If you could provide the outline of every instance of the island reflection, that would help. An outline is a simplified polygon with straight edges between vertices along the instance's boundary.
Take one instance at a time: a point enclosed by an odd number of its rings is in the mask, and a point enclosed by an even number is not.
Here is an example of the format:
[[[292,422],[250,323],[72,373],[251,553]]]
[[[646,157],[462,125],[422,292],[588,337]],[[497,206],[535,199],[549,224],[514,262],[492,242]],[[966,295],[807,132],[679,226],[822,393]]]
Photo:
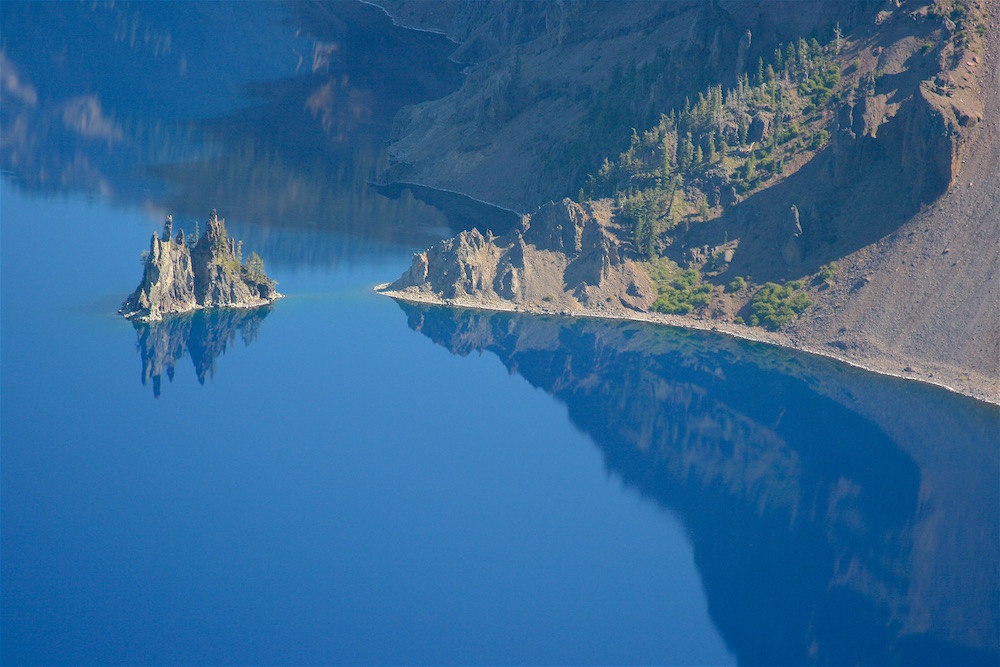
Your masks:
[[[998,660],[998,518],[1000,492],[996,408],[925,386],[867,374],[830,361],[714,335],[632,323],[465,311],[400,303],[412,328],[456,354],[491,351],[513,372],[567,404],[571,420],[601,449],[607,470],[683,521],[693,546],[713,621],[741,664],[996,664]]]
[[[246,346],[257,340],[262,322],[271,310],[271,306],[247,309],[225,309],[201,310],[178,315],[170,315],[159,321],[150,323],[133,322],[138,337],[137,347],[142,363],[141,381],[144,387],[151,382],[154,396],[159,397],[162,389],[162,377],[165,373],[169,381],[173,381],[176,365],[186,355],[190,356],[199,383],[204,384],[206,377],[214,378],[217,358],[236,342],[237,334]]]

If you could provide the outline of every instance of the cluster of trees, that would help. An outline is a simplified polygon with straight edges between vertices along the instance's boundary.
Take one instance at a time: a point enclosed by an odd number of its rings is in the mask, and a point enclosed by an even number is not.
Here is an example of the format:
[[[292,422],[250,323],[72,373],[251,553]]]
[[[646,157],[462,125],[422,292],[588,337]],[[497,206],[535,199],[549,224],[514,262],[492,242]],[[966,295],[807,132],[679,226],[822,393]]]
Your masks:
[[[581,198],[614,197],[622,219],[630,225],[636,249],[642,255],[651,258],[657,256],[659,235],[680,223],[708,219],[716,207],[756,189],[783,170],[786,159],[800,150],[819,150],[828,140],[829,134],[822,126],[821,110],[830,101],[841,74],[834,57],[842,42],[837,33],[825,47],[815,40],[800,39],[774,51],[770,64],[759,58],[755,72],[742,74],[735,87],[724,91],[721,85],[709,86],[693,101],[687,97],[682,107],[661,115],[657,123],[641,134],[633,129],[629,147],[614,160],[604,159],[596,174],[590,175],[581,191]],[[644,68],[632,74],[639,82],[649,78]]]
[[[551,152],[548,167],[555,173],[563,173],[568,165],[575,165],[569,181],[575,189],[586,180],[587,176],[599,167],[603,156],[616,154],[621,151],[631,128],[652,126],[664,108],[675,103],[679,90],[696,90],[704,82],[705,72],[696,68],[689,58],[666,49],[660,49],[652,60],[637,66],[633,63],[626,67],[615,65],[608,88],[601,91],[586,90],[586,120],[579,125],[581,131],[573,140]]]
[[[739,200],[783,172],[787,160],[801,151],[819,151],[829,140],[826,111],[841,77],[837,58],[844,44],[839,25],[828,43],[800,39],[777,48],[767,64],[762,58],[729,89],[716,85],[705,87],[694,100],[686,98],[683,105],[649,120],[643,133],[632,130],[628,146],[613,160],[606,158],[581,188],[580,200],[611,196],[617,203],[619,217],[629,227],[636,252],[650,261],[648,266],[659,293],[651,309],[664,313],[685,314],[708,303],[714,287],[695,269],[684,270],[660,258],[665,233],[714,216],[720,207]],[[651,114],[651,109],[628,107],[629,100],[654,100],[657,86],[677,75],[667,52],[645,66],[616,73],[618,95],[590,108],[590,141],[600,145],[624,115],[643,119]],[[747,310],[749,324],[774,329],[782,327],[811,305],[798,280],[784,285],[767,283],[755,291]],[[739,277],[728,284],[728,292],[742,291],[750,285]],[[639,95],[644,86],[649,87],[649,95]],[[833,274],[836,266],[823,267]]]

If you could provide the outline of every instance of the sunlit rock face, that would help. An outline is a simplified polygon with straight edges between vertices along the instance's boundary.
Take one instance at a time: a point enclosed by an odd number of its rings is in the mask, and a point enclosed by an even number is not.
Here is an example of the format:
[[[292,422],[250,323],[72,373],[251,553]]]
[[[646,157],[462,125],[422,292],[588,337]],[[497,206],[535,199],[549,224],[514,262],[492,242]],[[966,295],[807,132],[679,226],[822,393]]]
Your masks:
[[[485,302],[545,309],[612,308],[647,309],[656,293],[646,274],[635,265],[629,245],[621,240],[622,233],[612,217],[610,203],[606,201],[576,203],[568,199],[544,205],[531,215],[525,215],[516,229],[499,236],[473,229],[441,242],[414,256],[410,269],[389,286],[389,290],[416,295],[424,294],[446,299],[474,298]]]
[[[172,236],[172,218],[168,216],[161,236],[153,235],[144,263],[143,276],[139,285],[119,310],[126,318],[144,321],[158,321],[166,314],[188,312],[199,308],[222,307],[247,308],[269,304],[281,296],[276,290],[276,283],[263,272],[263,263],[255,253],[245,262],[241,261],[241,245],[227,236],[223,220],[213,211],[203,235],[192,245],[187,244],[183,230]]]

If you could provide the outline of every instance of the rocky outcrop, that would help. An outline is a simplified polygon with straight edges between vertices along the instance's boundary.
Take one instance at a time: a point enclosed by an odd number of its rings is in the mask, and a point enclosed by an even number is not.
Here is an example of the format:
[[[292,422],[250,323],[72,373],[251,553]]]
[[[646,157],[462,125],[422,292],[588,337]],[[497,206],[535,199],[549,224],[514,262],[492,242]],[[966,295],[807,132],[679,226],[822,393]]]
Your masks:
[[[833,144],[833,183],[838,186],[852,185],[858,180],[859,174],[876,167],[879,174],[892,170],[900,175],[887,190],[897,191],[912,211],[945,193],[952,183],[962,158],[967,151],[968,137],[981,115],[981,104],[970,91],[962,99],[954,101],[925,80],[910,90],[897,90],[876,94],[874,82],[863,85],[855,103],[844,103],[838,110],[838,121]],[[901,102],[890,104],[891,98],[902,98]]]
[[[509,307],[520,306],[557,310],[626,308],[646,311],[655,297],[655,290],[648,277],[630,258],[631,247],[619,239],[619,230],[613,222],[610,201],[577,204],[568,198],[558,202],[550,202],[531,215],[523,216],[518,228],[500,237],[472,228],[414,255],[410,270],[383,290],[403,294],[496,305],[505,301]]]
[[[759,142],[771,136],[773,129],[774,114],[763,111],[758,111],[752,116],[748,130],[747,140],[753,142]]]
[[[798,208],[793,204],[790,209],[789,215],[786,219],[784,233],[785,241],[781,249],[781,255],[786,264],[790,266],[796,266],[801,263],[804,252],[803,231],[801,226]]]
[[[186,312],[202,308],[223,307],[246,308],[269,304],[282,296],[275,289],[276,283],[264,273],[262,260],[254,253],[242,263],[240,244],[227,236],[223,220],[213,211],[208,221],[206,231],[190,246],[186,240],[182,229],[173,237],[172,216],[167,216],[162,235],[153,234],[144,261],[143,276],[139,285],[123,304],[119,312],[127,318],[147,322],[160,320],[165,314]]]

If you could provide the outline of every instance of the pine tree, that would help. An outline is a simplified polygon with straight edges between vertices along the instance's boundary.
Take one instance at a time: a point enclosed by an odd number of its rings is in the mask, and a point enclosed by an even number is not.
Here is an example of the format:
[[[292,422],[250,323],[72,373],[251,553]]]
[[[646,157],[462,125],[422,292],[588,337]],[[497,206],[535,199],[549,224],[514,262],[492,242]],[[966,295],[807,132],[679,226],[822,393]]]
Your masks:
[[[256,252],[252,252],[250,256],[247,260],[244,266],[251,277],[257,279],[261,278],[265,275],[264,270],[264,261],[258,256]]]
[[[703,221],[707,221],[710,215],[710,211],[708,203],[707,198],[702,198],[699,203],[699,215]]]
[[[692,163],[694,153],[691,134],[689,131],[683,140],[681,148],[682,155],[680,159],[682,169],[687,169]]]
[[[796,61],[796,52],[794,43],[790,41],[786,46],[784,62],[784,72],[786,77],[794,75],[792,68]]]

